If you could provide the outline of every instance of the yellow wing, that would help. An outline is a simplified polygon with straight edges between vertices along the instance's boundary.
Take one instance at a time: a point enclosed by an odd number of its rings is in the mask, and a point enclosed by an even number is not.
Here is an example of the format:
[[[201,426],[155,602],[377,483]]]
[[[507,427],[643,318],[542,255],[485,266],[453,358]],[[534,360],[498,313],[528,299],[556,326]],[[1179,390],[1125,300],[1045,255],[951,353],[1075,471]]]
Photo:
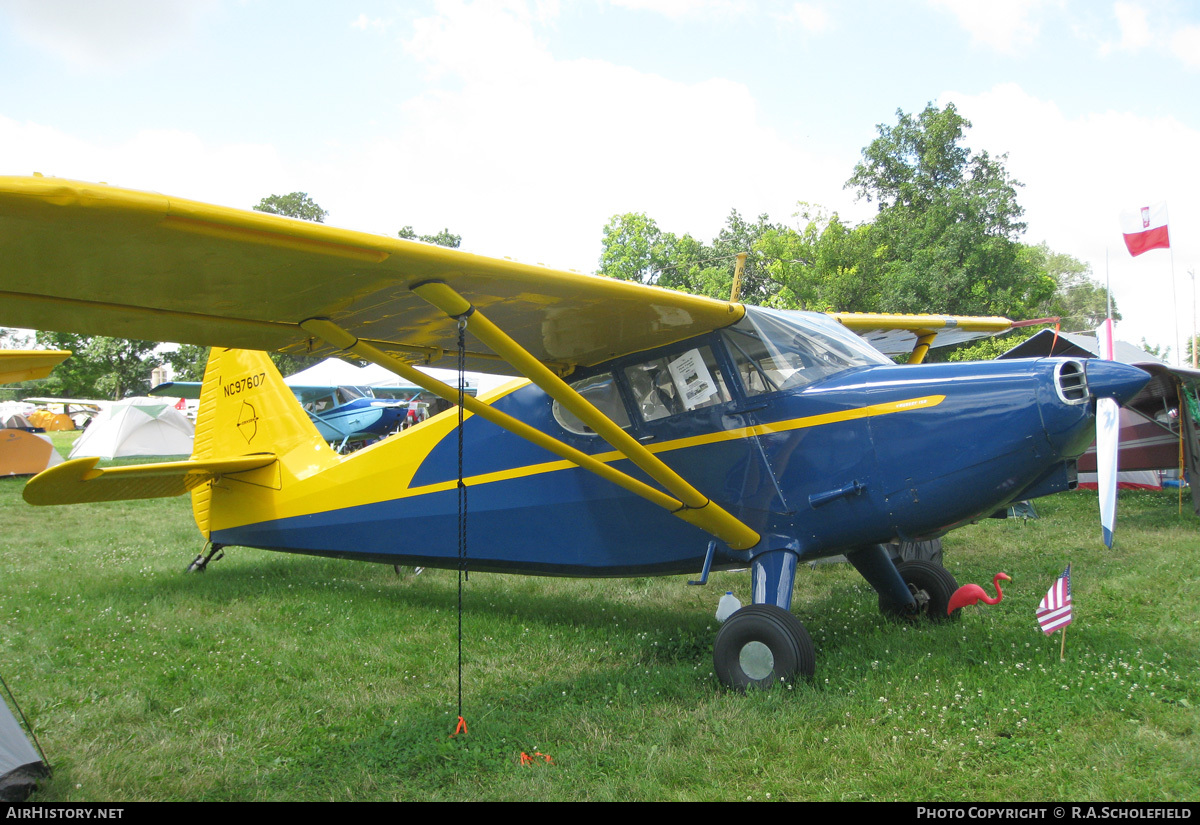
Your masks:
[[[44,378],[60,363],[72,354],[68,351],[51,351],[47,350],[37,351],[11,350],[0,352],[0,382],[16,382]]]
[[[893,355],[910,352],[909,363],[920,363],[936,338],[937,346],[948,346],[1000,333],[1018,326],[1038,322],[1015,322],[1003,317],[993,317],[913,314],[841,313],[828,313],[849,329],[856,332],[884,354]],[[1058,319],[1042,319],[1048,324]]]
[[[537,359],[561,371],[666,344],[734,323],[743,313],[740,305],[609,279],[488,258],[436,246],[107,186],[41,177],[0,177],[0,323],[13,326],[253,349],[327,353],[332,349],[311,339],[298,325],[307,319],[326,318],[382,350],[431,364],[451,366],[457,332],[455,322],[410,291],[413,284],[442,279],[499,325]],[[471,340],[470,369],[515,374],[511,367]]]

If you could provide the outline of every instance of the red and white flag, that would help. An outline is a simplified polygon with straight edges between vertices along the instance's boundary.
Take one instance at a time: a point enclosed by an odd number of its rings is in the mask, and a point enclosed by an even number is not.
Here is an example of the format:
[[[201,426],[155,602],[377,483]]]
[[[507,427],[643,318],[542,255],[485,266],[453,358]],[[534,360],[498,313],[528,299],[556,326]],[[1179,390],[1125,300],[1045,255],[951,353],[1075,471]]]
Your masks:
[[[1159,203],[1131,212],[1124,212],[1121,217],[1122,231],[1126,246],[1132,256],[1137,256],[1151,250],[1170,247],[1168,225],[1167,207],[1165,203]]]
[[[1057,630],[1068,625],[1073,622],[1072,604],[1070,584],[1070,564],[1050,589],[1039,605],[1036,611],[1037,621],[1046,635],[1050,635]]]

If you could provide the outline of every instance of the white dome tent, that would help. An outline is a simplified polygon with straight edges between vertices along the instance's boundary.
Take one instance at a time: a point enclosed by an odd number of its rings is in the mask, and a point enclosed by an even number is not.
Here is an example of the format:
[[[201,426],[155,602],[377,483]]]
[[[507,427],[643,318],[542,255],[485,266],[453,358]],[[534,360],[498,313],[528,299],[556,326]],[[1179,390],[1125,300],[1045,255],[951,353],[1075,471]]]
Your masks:
[[[190,455],[193,448],[194,425],[166,399],[139,397],[116,402],[96,416],[70,452],[70,458],[97,457],[108,459],[131,456],[159,456]]]

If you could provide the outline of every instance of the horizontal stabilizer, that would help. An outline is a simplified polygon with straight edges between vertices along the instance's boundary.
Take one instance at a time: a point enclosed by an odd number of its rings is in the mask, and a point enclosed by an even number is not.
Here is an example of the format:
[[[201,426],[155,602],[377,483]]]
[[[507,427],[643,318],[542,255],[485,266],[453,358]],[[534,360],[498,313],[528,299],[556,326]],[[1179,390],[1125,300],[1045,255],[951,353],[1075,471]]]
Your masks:
[[[63,463],[41,473],[29,481],[22,493],[28,504],[39,505],[71,504],[169,497],[181,495],[207,482],[224,476],[265,467],[277,461],[275,454],[258,454],[233,458],[184,461],[113,467],[97,469],[98,457],[81,458]]]

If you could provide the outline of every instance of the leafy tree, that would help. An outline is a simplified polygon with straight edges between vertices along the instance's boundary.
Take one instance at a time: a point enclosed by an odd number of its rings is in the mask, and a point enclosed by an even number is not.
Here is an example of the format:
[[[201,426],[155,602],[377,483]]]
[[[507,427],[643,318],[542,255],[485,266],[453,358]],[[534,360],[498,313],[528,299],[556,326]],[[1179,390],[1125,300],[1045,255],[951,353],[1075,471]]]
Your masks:
[[[27,349],[31,347],[27,336],[22,335],[19,330],[8,328],[0,328],[0,349]]]
[[[47,395],[70,397],[119,399],[135,395],[144,395],[150,388],[152,370],[163,362],[155,350],[157,343],[153,342],[55,332],[36,332],[37,345],[50,349],[69,350],[74,354],[57,367],[40,386]]]
[[[657,284],[665,273],[676,268],[673,253],[676,242],[673,235],[662,231],[654,220],[641,213],[627,213],[613,216],[603,229],[602,245],[599,272],[609,277],[646,284]]]
[[[253,209],[257,211],[281,215],[288,217],[322,223],[329,213],[322,208],[305,193],[301,192],[293,192],[286,195],[273,195],[263,198]]]
[[[769,233],[783,231],[784,227],[771,225],[767,215],[760,215],[756,223],[746,222],[736,210],[731,210],[725,225],[709,245],[688,235],[678,236],[660,229],[654,220],[643,213],[628,213],[613,216],[604,228],[599,271],[602,275],[729,300],[738,253],[746,252],[747,257],[742,276],[740,300],[750,303],[764,303],[780,289],[756,248],[759,241]]]
[[[418,235],[410,224],[399,230],[398,235],[401,239],[416,240],[449,248],[459,248],[461,243],[461,236],[451,233],[447,227],[435,235]]]
[[[880,282],[884,311],[1024,315],[1028,308],[1048,300],[1056,287],[1052,279],[1034,270],[1022,257],[1018,237],[1024,232],[1023,211],[1016,200],[1019,183],[1008,176],[1001,159],[993,159],[985,152],[974,153],[961,142],[970,124],[951,104],[940,110],[931,104],[915,118],[898,110],[896,126],[878,125],[879,136],[867,147],[846,186],[854,188],[859,198],[878,203],[878,213],[870,225],[871,256],[868,262]]]
[[[779,288],[765,303],[782,308],[868,312],[877,310],[880,303],[879,289],[869,265],[870,247],[866,228],[843,224],[836,213],[827,216],[820,208],[803,203],[796,216],[807,222],[804,228],[798,231],[782,227],[767,229],[755,244],[761,264]]]
[[[1107,317],[1108,302],[1105,288],[1093,279],[1090,265],[1066,254],[1054,252],[1044,242],[1036,246],[1026,246],[1022,251],[1025,264],[1051,278],[1055,284],[1054,295],[1031,309],[1038,316],[1060,316],[1063,329],[1068,331],[1093,330]],[[1114,320],[1120,321],[1122,317],[1114,300],[1112,313]]]
[[[202,346],[187,344],[181,344],[176,350],[164,353],[165,362],[172,368],[174,381],[193,382],[202,382],[209,355],[210,348]]]
[[[1171,352],[1171,346],[1163,347],[1161,344],[1157,345],[1150,345],[1144,337],[1140,341],[1140,346],[1143,350],[1164,362],[1169,363]]]

